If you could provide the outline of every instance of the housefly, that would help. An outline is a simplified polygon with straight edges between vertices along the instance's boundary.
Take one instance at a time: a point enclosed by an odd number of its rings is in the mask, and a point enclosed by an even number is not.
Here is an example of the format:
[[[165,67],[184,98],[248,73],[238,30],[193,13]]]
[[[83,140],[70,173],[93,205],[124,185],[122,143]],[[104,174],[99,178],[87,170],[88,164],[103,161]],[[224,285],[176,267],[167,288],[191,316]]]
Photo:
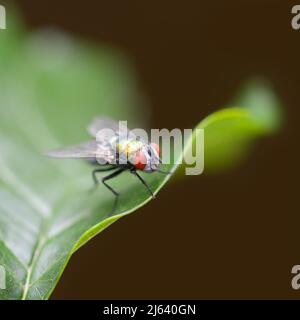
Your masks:
[[[141,138],[137,136],[125,126],[120,125],[120,123],[109,118],[100,118],[95,119],[88,127],[88,131],[95,139],[87,142],[51,151],[47,153],[48,156],[57,158],[74,159],[83,159],[91,162],[97,164],[97,168],[92,171],[92,176],[95,186],[98,186],[100,181],[97,177],[97,173],[112,171],[101,179],[104,186],[112,192],[115,197],[115,199],[110,216],[114,213],[116,209],[120,193],[118,192],[108,184],[108,181],[118,176],[123,172],[128,171],[137,177],[154,199],[154,194],[147,183],[139,173],[141,171],[149,173],[158,172],[169,174],[170,172],[161,171],[159,168],[162,162],[160,158],[160,149],[158,144],[144,142]],[[114,134],[107,135],[107,129]]]

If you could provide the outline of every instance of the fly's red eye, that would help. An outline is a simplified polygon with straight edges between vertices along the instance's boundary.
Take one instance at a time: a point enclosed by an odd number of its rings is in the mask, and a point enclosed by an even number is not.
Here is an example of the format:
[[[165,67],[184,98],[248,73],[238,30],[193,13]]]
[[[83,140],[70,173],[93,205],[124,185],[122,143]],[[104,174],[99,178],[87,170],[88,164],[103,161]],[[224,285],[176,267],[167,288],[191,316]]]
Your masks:
[[[136,169],[140,170],[144,170],[144,167],[145,169],[147,163],[147,159],[143,152],[141,151],[137,151],[139,152],[136,152],[134,160],[134,165]]]
[[[156,151],[159,156],[160,154],[160,150],[159,145],[155,143],[151,143],[152,148]]]

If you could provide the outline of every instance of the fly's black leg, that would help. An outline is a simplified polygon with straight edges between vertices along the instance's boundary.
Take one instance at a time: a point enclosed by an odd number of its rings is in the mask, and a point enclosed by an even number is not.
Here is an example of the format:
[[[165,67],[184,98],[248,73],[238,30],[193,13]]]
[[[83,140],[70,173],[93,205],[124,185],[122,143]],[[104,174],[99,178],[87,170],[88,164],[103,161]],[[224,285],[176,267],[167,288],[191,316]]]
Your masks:
[[[119,194],[118,192],[114,190],[111,186],[108,185],[106,181],[107,181],[117,176],[127,169],[121,168],[119,169],[107,176],[103,178],[102,179],[102,183],[115,195],[115,199],[113,207],[111,213],[108,215],[110,216],[115,212],[117,205]]]
[[[116,169],[116,167],[112,167],[114,166],[107,168],[98,168],[92,171],[92,177],[96,188],[99,183],[99,179],[98,181],[96,174],[102,172],[110,171]]]
[[[137,170],[131,170],[131,173],[135,175],[142,183],[146,188],[154,200],[155,196],[145,180],[135,171]]]

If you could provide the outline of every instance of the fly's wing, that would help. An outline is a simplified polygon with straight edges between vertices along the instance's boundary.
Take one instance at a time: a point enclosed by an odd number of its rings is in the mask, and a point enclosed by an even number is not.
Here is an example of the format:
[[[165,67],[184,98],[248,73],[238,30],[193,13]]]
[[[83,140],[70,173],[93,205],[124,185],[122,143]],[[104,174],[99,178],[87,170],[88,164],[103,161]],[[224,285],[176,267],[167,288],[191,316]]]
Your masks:
[[[105,129],[109,129],[113,131],[117,137],[126,137],[131,140],[136,140],[137,137],[125,126],[114,120],[110,118],[104,117],[96,117],[91,123],[88,127],[88,131],[92,136],[97,137],[97,140],[109,140],[105,138],[107,137],[102,136],[102,132],[99,136],[99,131]],[[105,134],[104,132],[103,135]]]
[[[56,158],[73,159],[80,159],[96,161],[103,164],[108,163],[113,163],[114,157],[113,153],[112,155],[112,150],[105,145],[100,144],[96,141],[91,141],[83,143],[76,145],[70,146],[48,152],[47,153],[48,156]]]
[[[47,152],[47,155],[51,157],[58,158],[80,159],[80,158],[93,160],[92,159],[96,158],[97,146],[98,148],[96,141],[91,141],[83,143],[76,145],[68,146],[63,148],[54,150]]]

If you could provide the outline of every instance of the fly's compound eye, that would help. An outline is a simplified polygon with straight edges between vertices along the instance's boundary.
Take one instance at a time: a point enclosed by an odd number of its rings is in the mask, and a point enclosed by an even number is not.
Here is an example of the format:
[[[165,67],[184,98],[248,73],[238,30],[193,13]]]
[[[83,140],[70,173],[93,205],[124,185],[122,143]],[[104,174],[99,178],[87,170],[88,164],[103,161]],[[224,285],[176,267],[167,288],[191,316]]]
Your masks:
[[[160,150],[159,145],[155,143],[151,143],[151,147],[155,150],[158,156],[160,156]]]
[[[147,162],[147,159],[143,151],[139,150],[141,151],[137,151],[134,158],[134,165],[136,169],[140,170],[144,170],[146,166]]]

